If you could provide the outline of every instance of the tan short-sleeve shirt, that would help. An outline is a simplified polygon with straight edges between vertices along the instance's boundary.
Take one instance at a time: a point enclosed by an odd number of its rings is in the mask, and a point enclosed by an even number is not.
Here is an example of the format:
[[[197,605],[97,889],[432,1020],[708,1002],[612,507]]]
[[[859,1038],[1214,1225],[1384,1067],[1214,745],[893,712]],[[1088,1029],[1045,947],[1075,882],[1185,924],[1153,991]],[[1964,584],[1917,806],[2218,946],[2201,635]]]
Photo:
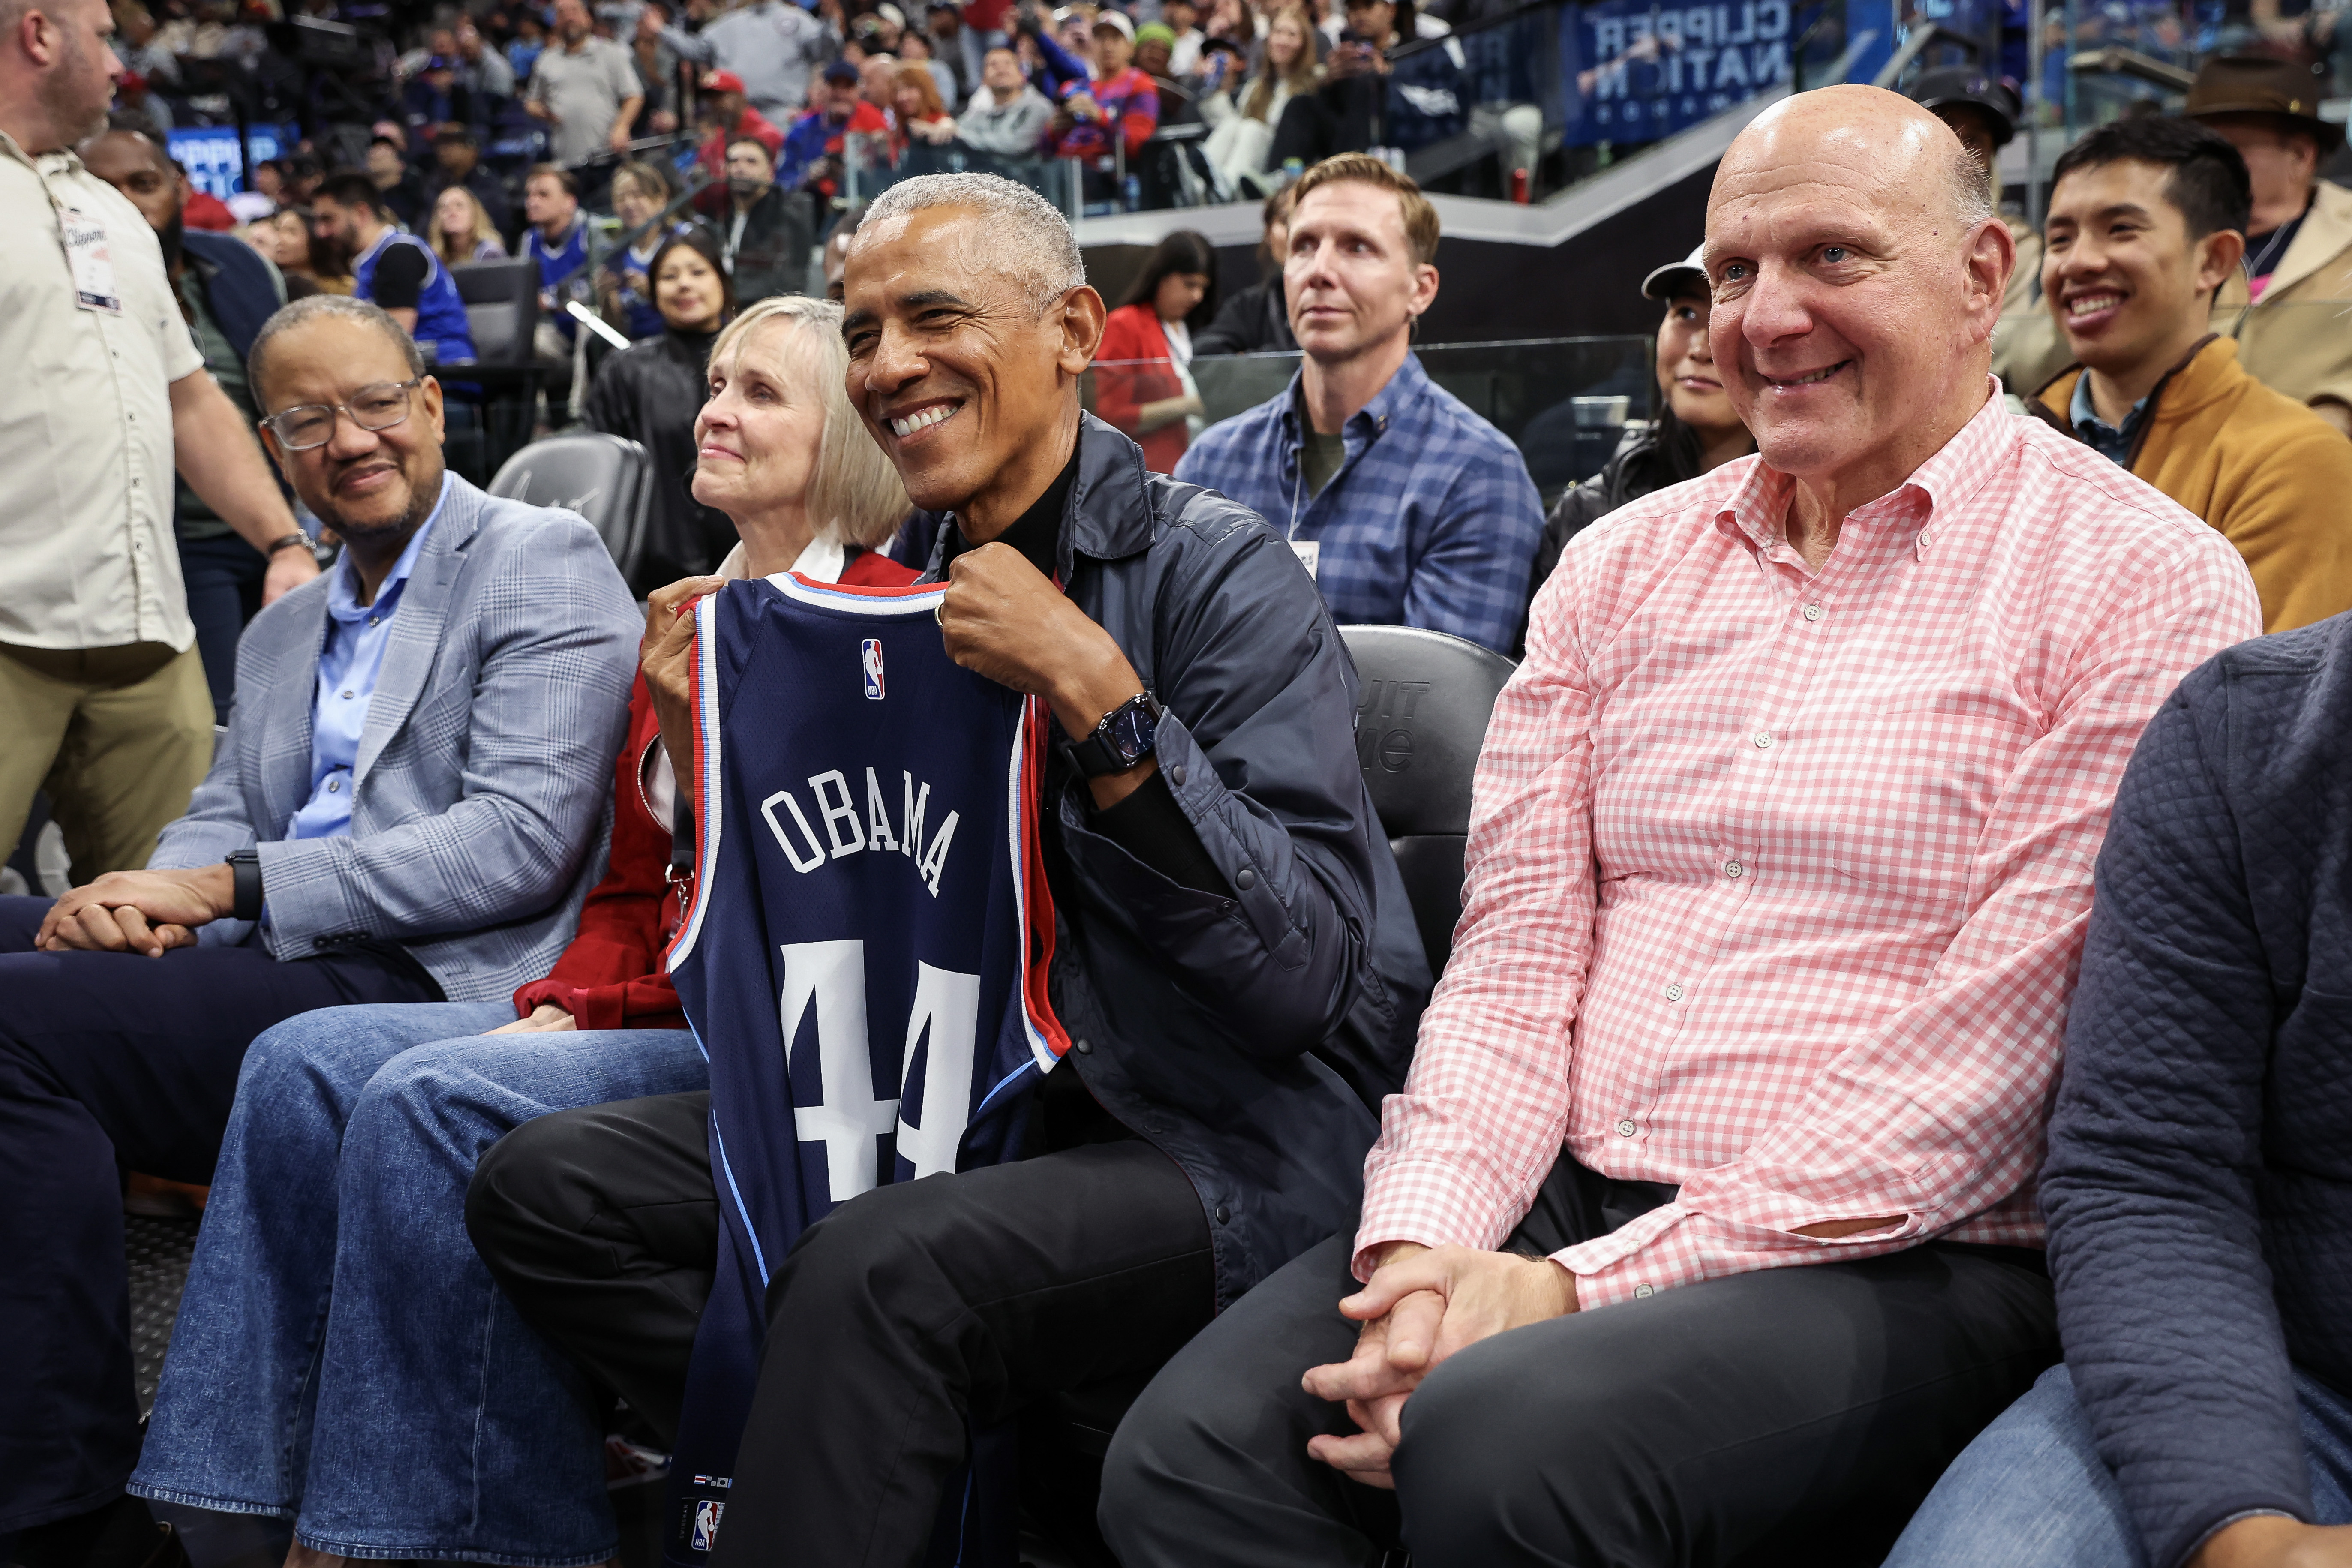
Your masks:
[[[169,385],[205,365],[169,284],[157,239],[138,210],[68,152],[28,157],[6,133],[0,133],[0,644],[70,650],[152,641],[184,650],[194,640],[173,527],[174,456]],[[102,225],[120,312],[82,308],[67,253],[60,208]]]

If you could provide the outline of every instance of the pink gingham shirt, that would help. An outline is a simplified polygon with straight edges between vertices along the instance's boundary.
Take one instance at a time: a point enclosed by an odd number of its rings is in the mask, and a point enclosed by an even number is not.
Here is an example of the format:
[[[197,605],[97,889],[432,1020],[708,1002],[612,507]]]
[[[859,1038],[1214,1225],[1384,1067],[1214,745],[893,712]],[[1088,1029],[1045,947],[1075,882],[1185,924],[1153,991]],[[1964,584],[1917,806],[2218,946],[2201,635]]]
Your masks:
[[[1500,695],[1477,767],[1464,918],[1403,1093],[1388,1098],[1367,1171],[1355,1270],[1369,1276],[1369,1249],[1397,1240],[1496,1248],[1524,1215],[1562,1149],[1602,1175],[1678,1186],[1677,1200],[1558,1255],[1588,1308],[1750,1269],[1888,1253],[1932,1237],[2040,1246],[2032,1183],[2113,793],[2142,727],[2189,668],[2263,628],[2250,574],[2222,535],[2093,450],[2006,412],[1998,395],[1898,490],[1850,514],[1822,570],[1811,574],[1783,531],[1791,482],[1750,457],[1631,504],[1576,539],[1535,603],[1526,660]],[[1900,1223],[1837,1241],[1794,1235],[1801,1226],[1898,1215]]]

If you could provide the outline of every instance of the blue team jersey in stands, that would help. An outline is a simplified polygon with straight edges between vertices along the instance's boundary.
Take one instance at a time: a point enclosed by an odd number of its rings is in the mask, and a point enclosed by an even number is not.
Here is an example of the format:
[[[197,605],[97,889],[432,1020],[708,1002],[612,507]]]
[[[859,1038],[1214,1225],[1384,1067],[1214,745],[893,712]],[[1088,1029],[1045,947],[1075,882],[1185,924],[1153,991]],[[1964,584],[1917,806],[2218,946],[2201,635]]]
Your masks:
[[[996,1163],[1015,1152],[1034,1086],[1068,1046],[1044,997],[1054,929],[1035,833],[1045,718],[1034,701],[952,663],[934,617],[945,587],[855,588],[782,575],[731,584],[697,605],[699,789],[696,887],[667,960],[683,1008],[710,1064],[710,1150],[722,1223],[717,1277],[697,1340],[672,1482],[668,1556],[680,1564],[702,1560],[722,1513],[756,1370],[768,1279],[808,1225],[875,1185]]]
[[[452,277],[428,245],[415,236],[389,230],[353,261],[355,293],[362,300],[373,300],[373,285],[376,267],[389,247],[398,245],[415,247],[425,258],[426,274],[416,305],[417,319],[411,335],[416,342],[435,343],[439,365],[472,363],[478,357],[464,304]]]

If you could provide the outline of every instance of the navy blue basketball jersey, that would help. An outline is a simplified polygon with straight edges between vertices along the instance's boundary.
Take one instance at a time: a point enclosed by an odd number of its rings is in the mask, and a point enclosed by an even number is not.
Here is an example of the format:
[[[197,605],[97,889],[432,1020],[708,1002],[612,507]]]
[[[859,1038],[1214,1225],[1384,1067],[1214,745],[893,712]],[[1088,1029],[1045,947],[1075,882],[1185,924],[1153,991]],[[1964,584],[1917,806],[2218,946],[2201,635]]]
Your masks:
[[[717,1276],[698,1336],[671,1484],[669,1558],[699,1563],[719,1527],[757,1365],[767,1280],[808,1225],[877,1184],[993,1164],[1015,1152],[1032,1089],[1068,1045],[1044,996],[1054,929],[1034,819],[1041,787],[1045,719],[1038,703],[952,663],[934,617],[945,587],[849,587],[789,575],[733,583],[698,604],[696,718],[700,778],[695,888],[667,964],[711,1074],[710,1151],[722,1222]]]

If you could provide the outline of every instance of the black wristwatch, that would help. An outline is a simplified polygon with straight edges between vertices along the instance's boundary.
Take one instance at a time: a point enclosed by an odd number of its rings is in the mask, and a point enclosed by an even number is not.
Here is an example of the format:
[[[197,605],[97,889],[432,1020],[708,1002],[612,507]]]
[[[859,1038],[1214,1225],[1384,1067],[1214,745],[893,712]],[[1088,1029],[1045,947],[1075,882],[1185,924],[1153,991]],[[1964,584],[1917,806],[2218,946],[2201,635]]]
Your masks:
[[[1156,731],[1163,708],[1148,689],[1108,712],[1089,735],[1068,744],[1066,750],[1074,766],[1085,776],[1090,778],[1128,771],[1153,752],[1156,743]]]
[[[248,847],[231,852],[225,860],[233,872],[234,889],[232,916],[237,921],[257,921],[262,914],[263,894],[261,871],[257,849]]]

